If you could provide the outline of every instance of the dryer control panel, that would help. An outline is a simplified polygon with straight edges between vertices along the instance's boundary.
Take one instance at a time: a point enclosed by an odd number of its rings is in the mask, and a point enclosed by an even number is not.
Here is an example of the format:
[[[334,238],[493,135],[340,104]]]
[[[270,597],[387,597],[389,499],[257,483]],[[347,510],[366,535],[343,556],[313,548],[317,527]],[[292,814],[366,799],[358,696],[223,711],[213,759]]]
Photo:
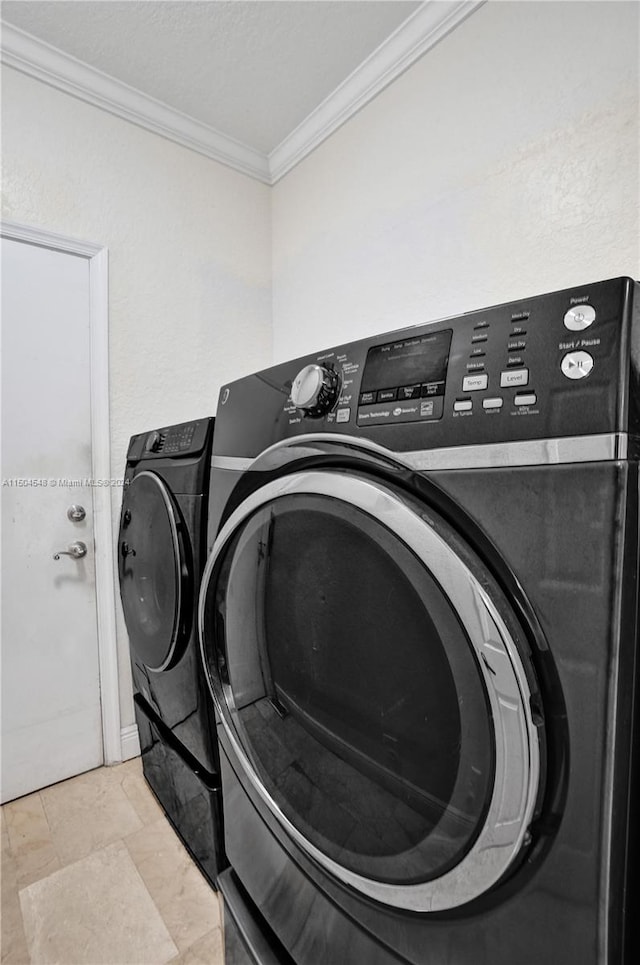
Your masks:
[[[159,458],[195,456],[203,450],[207,442],[207,438],[214,420],[209,418],[149,431],[133,436],[130,441],[127,457],[128,462]]]
[[[331,431],[370,439],[394,451],[401,451],[623,432],[640,435],[640,297],[638,284],[628,278],[618,278],[508,303],[354,342],[276,366],[222,388],[214,442],[215,454],[253,456],[278,441],[311,432]]]

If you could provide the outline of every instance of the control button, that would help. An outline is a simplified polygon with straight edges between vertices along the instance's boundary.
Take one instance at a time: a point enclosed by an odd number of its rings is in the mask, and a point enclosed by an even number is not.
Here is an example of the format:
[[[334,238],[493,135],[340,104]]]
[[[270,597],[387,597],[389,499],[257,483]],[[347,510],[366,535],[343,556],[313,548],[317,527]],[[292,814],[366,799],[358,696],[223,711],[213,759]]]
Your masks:
[[[483,349],[479,348],[472,350],[470,357],[474,358],[475,357],[484,357],[486,353]]]
[[[507,347],[508,352],[518,351],[522,351],[526,349],[526,341],[519,338],[508,342]]]
[[[479,329],[488,328],[490,323],[486,320],[482,320],[474,325],[474,329]]]
[[[564,319],[564,324],[566,328],[572,331],[582,331],[587,328],[595,321],[596,315],[595,309],[591,305],[585,304],[575,306],[566,312]]]
[[[478,335],[473,335],[471,340],[473,344],[474,343],[486,342],[488,339],[488,334],[476,334]]]
[[[522,356],[512,356],[507,362],[507,368],[522,367],[524,364],[524,360]]]
[[[522,394],[516,395],[514,399],[514,404],[517,406],[526,406],[535,405],[537,401],[537,397],[535,393],[531,392],[532,393]]]
[[[561,363],[561,370],[566,377],[573,380],[581,379],[589,375],[594,365],[594,359],[589,353],[582,351],[577,352],[571,352],[565,355]]]
[[[485,398],[483,401],[483,409],[500,409],[503,405],[503,399],[500,397],[495,397],[493,398]]]
[[[345,423],[349,421],[350,417],[351,411],[349,407],[345,407],[343,408],[339,408],[336,413],[336,423]]]
[[[525,336],[527,333],[525,329],[519,327],[515,329],[510,333],[510,338],[515,338]]]
[[[501,375],[500,384],[501,388],[519,386],[525,386],[528,384],[529,376],[529,370],[525,368],[502,371]]]
[[[421,385],[421,397],[427,397],[443,394],[444,382],[433,382],[431,383],[426,383]]]
[[[485,367],[484,362],[469,362],[466,367],[469,372],[478,371],[483,371]]]
[[[420,384],[410,386],[405,386],[400,388],[398,394],[398,398],[401,400],[416,398],[420,397],[421,388]]]
[[[394,401],[397,397],[397,389],[387,389],[378,391],[376,402]]]
[[[454,402],[453,408],[455,412],[467,411],[471,410],[473,406],[472,400],[458,400]]]
[[[373,391],[367,391],[360,394],[359,403],[361,405],[373,404],[376,400],[376,393]]]
[[[465,392],[478,391],[486,389],[488,385],[488,376],[485,372],[485,374],[467,376],[463,378],[462,389]]]

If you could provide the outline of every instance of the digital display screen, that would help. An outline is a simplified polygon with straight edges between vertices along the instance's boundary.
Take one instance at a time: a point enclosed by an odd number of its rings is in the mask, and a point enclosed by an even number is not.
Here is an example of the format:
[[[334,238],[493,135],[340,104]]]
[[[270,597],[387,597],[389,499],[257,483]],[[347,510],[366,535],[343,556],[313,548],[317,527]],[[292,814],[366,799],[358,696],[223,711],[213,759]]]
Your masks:
[[[431,394],[443,395],[452,336],[452,330],[445,330],[436,333],[419,336],[374,347],[368,351],[361,389],[362,393],[428,383],[433,386]]]

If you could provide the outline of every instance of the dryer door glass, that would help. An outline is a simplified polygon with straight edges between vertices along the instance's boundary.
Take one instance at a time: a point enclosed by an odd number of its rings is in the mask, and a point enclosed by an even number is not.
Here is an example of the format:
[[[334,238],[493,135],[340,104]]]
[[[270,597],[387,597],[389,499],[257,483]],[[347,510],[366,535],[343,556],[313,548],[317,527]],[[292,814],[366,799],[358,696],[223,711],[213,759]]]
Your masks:
[[[219,539],[202,612],[205,653],[209,658],[223,720],[239,743],[251,775],[275,813],[283,818],[315,856],[324,856],[341,877],[403,888],[443,879],[476,847],[495,803],[497,770],[504,777],[504,719],[493,685],[487,688],[487,677],[501,675],[504,647],[483,601],[470,595],[471,584],[459,587],[463,602],[452,600],[443,584],[451,580],[451,550],[437,552],[444,539],[433,530],[434,521],[377,485],[324,472],[307,474],[299,492],[285,491],[229,525]],[[521,801],[523,769],[517,766],[518,787],[512,790]],[[430,533],[436,540],[422,546],[417,533]],[[303,491],[322,488],[330,480],[329,492]],[[354,482],[355,498],[347,498]]]
[[[179,532],[179,519],[170,494],[161,479],[153,473],[145,471],[136,475],[124,494],[118,550],[118,559],[121,595],[125,620],[132,650],[140,661],[151,670],[166,670],[174,657],[181,632],[181,614],[183,599],[183,584],[187,570],[184,550]]]

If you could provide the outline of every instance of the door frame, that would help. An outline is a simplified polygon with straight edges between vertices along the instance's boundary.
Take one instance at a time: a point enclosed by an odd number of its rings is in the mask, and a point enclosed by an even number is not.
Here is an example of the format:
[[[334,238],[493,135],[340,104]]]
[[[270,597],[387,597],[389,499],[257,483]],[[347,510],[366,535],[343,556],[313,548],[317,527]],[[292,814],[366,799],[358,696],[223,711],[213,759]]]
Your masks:
[[[91,467],[93,479],[109,479],[111,474],[109,383],[108,251],[106,247],[42,229],[3,219],[0,223],[0,235],[4,238],[84,258],[88,263],[89,275],[91,443]],[[92,490],[94,517],[95,589],[103,752],[104,765],[120,763],[123,757],[121,727],[116,624],[116,605],[114,581],[114,540],[111,498],[111,486],[94,486]]]

